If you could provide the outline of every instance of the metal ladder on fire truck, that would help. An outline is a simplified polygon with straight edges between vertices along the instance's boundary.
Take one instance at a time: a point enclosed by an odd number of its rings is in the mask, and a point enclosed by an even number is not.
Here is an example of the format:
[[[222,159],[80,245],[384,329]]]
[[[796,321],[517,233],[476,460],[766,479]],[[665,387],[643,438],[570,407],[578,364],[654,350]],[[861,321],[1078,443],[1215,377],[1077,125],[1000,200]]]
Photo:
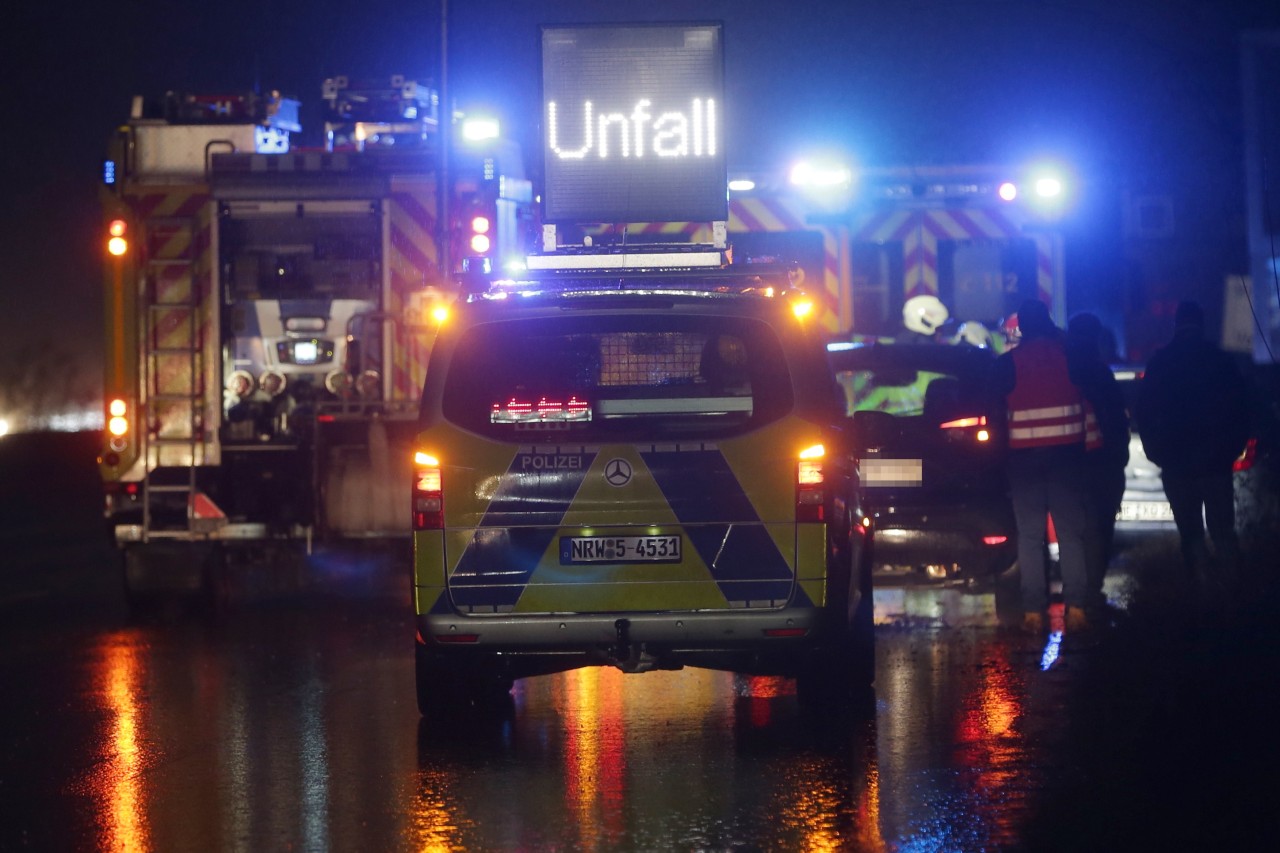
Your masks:
[[[202,538],[212,529],[196,508],[204,498],[197,487],[197,470],[205,454],[203,403],[204,382],[203,329],[197,264],[199,231],[195,217],[152,217],[146,221],[151,238],[145,266],[143,384],[146,402],[146,472],[143,482],[143,541],[162,539],[187,540]],[[167,508],[157,519],[156,504]],[[185,508],[185,512],[168,513],[170,507]]]

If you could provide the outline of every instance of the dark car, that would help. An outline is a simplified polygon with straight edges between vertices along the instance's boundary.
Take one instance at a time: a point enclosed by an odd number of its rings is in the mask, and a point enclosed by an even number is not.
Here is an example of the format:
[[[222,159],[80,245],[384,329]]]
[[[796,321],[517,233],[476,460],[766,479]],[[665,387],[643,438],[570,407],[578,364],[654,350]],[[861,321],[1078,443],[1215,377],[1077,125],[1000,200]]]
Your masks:
[[[995,356],[988,350],[964,344],[828,344],[828,358],[845,398],[847,414],[852,415],[866,509],[875,527],[874,578],[878,584],[956,584],[985,588],[1016,563],[1015,523],[1001,460],[1002,442],[987,406],[986,384]]]

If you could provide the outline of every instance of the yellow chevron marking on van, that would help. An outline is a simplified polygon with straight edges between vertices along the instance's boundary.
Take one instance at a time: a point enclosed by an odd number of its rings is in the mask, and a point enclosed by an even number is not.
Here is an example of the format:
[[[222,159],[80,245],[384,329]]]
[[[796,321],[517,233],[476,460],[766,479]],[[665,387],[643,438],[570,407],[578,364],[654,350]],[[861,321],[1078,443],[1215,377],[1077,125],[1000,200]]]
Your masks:
[[[827,570],[826,561],[827,535],[825,524],[808,523],[795,525],[797,564],[796,573],[799,581],[806,581],[825,578]]]
[[[678,525],[678,521],[668,501],[635,447],[630,445],[606,445],[601,447],[562,521],[563,526],[588,526],[596,528],[612,525]],[[603,474],[611,459],[624,459],[631,466],[632,476],[626,485],[618,487],[610,485]]]
[[[553,537],[515,607],[515,612],[684,610],[689,609],[724,609],[728,603],[703,560],[686,536],[682,563],[561,566],[559,560],[559,540],[562,535],[581,535],[581,529],[561,527]],[[591,528],[600,535],[638,535],[654,528],[659,534],[680,532],[681,528],[673,522],[669,526],[617,529]]]
[[[792,416],[761,431],[720,442],[720,450],[751,503],[792,571],[796,570],[795,511],[795,473],[800,448],[817,430],[811,425]]]
[[[461,528],[447,530],[443,544],[447,575],[451,577],[455,572],[465,551],[475,538],[476,528]]]
[[[815,605],[820,607],[826,605],[826,591],[827,587],[825,581],[821,580],[802,580],[797,583],[809,598]]]
[[[443,588],[445,582],[444,549],[444,531],[436,530],[414,531],[414,577],[415,587],[431,586]]]

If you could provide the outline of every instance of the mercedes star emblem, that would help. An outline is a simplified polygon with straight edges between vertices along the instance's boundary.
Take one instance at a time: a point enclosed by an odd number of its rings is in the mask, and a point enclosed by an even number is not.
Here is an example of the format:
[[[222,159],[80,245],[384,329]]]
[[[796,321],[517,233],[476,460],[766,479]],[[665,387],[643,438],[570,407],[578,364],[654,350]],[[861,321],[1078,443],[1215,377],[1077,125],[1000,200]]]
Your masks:
[[[630,464],[625,460],[620,458],[616,458],[609,461],[605,467],[604,472],[604,476],[607,482],[611,485],[617,487],[625,486],[630,480],[632,476],[632,469]]]

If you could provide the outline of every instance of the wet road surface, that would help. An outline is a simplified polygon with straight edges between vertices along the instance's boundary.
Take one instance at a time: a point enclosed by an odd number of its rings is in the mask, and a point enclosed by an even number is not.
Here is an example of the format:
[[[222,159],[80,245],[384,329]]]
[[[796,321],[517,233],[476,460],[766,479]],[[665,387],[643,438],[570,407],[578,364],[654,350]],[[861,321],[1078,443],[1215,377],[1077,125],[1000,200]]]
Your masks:
[[[694,670],[627,675],[600,668],[518,682],[508,707],[448,723],[422,723],[414,706],[411,619],[404,569],[386,555],[318,556],[303,574],[238,565],[228,598],[212,610],[159,612],[144,620],[130,619],[99,530],[93,477],[59,478],[32,464],[29,476],[0,478],[0,664],[0,850],[1003,850],[1274,849],[1280,838],[1275,812],[1280,741],[1274,710],[1280,697],[1280,585],[1276,578],[1273,528],[1254,539],[1253,576],[1235,590],[1210,590],[1178,580],[1174,544],[1165,541],[1113,577],[1113,598],[1127,609],[1095,642],[1051,645],[997,630],[992,596],[885,589],[877,592],[879,670],[875,706],[869,713],[818,717],[801,714],[790,682]]]
[[[995,629],[991,595],[883,592],[875,711],[817,718],[801,714],[790,681],[693,670],[625,675],[609,668],[518,681],[509,706],[456,721],[421,723],[413,699],[412,628],[406,583],[392,558],[314,559],[304,588],[233,594],[213,611],[175,609],[135,621],[98,575],[99,596],[64,609],[47,600],[13,614],[2,633],[4,673],[1,798],[6,812],[0,848],[139,850],[305,849],[965,850],[1015,847],[1050,781],[1074,770],[1062,756],[1062,710],[1081,671],[1069,654],[1043,672],[1041,643]]]

